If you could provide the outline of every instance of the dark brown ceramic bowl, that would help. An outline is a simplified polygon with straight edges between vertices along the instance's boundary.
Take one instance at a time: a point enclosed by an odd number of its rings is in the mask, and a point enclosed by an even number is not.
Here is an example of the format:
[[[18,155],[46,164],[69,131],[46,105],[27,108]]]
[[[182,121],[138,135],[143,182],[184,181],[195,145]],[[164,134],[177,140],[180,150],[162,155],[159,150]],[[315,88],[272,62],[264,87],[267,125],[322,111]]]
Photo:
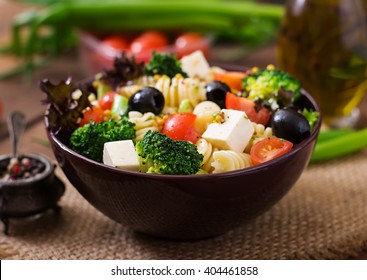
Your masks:
[[[321,116],[310,137],[294,147],[292,151],[267,163],[241,170],[218,174],[194,175],[187,176],[157,175],[141,173],[113,168],[88,159],[71,150],[68,146],[68,139],[60,139],[48,130],[48,136],[59,164],[71,183],[91,205],[110,218],[136,231],[159,237],[172,239],[185,240],[200,239],[220,235],[233,228],[244,224],[269,209],[283,197],[295,183],[309,162],[321,124]],[[299,105],[319,111],[318,106],[308,93],[304,92]]]

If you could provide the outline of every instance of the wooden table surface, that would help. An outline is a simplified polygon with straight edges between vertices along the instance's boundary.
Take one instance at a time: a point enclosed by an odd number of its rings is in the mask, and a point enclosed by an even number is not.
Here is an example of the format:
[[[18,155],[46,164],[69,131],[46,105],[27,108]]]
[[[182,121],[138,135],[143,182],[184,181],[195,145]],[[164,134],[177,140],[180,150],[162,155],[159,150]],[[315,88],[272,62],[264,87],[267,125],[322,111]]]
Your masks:
[[[3,103],[4,109],[3,115],[0,118],[0,154],[6,154],[10,153],[11,148],[6,125],[6,115],[15,110],[19,110],[25,113],[28,123],[27,128],[21,140],[20,147],[20,152],[30,152],[43,154],[55,160],[53,155],[49,147],[42,120],[45,107],[41,104],[41,100],[46,96],[39,90],[38,81],[44,78],[48,78],[55,83],[62,79],[66,79],[70,75],[76,80],[82,79],[86,74],[81,65],[79,58],[78,53],[75,51],[64,55],[45,66],[35,71],[31,79],[20,76],[13,77],[5,80],[0,80],[0,99]],[[0,43],[9,39],[10,24],[14,16],[28,6],[0,0]],[[243,58],[239,63],[245,66],[256,66],[263,67],[270,63],[276,64],[276,51],[274,46],[270,46],[261,49]],[[17,61],[12,58],[4,56],[0,56],[0,73],[14,66]],[[365,98],[360,106],[361,112],[361,120],[358,126],[363,127],[367,126],[367,99]],[[352,259],[367,259],[367,248],[361,248],[360,254]]]

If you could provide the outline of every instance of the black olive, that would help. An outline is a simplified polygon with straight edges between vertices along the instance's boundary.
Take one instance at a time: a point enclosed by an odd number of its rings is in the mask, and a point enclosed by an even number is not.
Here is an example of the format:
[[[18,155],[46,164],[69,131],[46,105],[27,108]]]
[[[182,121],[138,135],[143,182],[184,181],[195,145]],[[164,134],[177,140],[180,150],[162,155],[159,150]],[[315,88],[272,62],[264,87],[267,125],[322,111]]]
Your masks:
[[[282,138],[292,142],[295,144],[299,143],[306,138],[311,134],[309,122],[307,120],[302,114],[290,108],[282,108],[284,109],[279,109],[274,113],[272,117],[271,124],[272,130],[274,135],[280,138]]]
[[[138,111],[142,113],[151,112],[155,114],[160,114],[163,109],[165,101],[162,92],[157,89],[153,87],[143,87],[136,92],[129,98],[128,103],[128,111]]]
[[[206,90],[206,94],[207,100],[209,100],[217,104],[221,109],[225,108],[225,101],[226,93],[231,91],[228,85],[222,82],[218,81],[212,81],[207,84],[205,88]]]

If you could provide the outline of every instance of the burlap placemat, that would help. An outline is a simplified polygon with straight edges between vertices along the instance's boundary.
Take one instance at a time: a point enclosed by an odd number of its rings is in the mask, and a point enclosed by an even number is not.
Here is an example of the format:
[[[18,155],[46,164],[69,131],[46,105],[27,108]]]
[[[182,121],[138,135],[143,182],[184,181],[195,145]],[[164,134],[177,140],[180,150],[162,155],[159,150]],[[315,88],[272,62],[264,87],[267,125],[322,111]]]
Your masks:
[[[178,242],[161,240],[139,234],[106,218],[86,202],[73,187],[68,184],[66,192],[60,203],[63,209],[59,217],[50,211],[38,218],[11,222],[10,237],[0,233],[0,259],[343,259],[354,254],[360,248],[367,245],[367,149],[357,154],[323,164],[309,166],[294,187],[276,206],[249,224],[236,229],[216,238],[193,242]]]

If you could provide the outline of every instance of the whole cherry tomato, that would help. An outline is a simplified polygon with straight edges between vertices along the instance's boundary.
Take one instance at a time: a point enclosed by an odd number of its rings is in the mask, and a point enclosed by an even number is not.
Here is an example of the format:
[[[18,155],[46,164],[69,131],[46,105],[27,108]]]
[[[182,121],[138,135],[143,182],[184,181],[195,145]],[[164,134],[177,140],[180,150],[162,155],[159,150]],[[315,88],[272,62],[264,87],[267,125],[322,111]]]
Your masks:
[[[97,71],[102,70],[105,68],[111,68],[113,64],[114,59],[121,54],[122,51],[129,51],[129,44],[127,38],[119,35],[112,35],[102,40],[100,44],[94,60],[92,56],[90,63],[96,63],[95,67]]]
[[[203,52],[204,56],[208,57],[209,51],[209,44],[203,36],[198,33],[192,32],[186,32],[188,33],[184,33],[177,37],[174,43],[175,52],[176,52],[178,58],[180,58],[185,55],[189,54],[197,50],[201,50]]]
[[[193,127],[196,115],[191,113],[177,113],[172,115],[165,121],[164,126],[161,132],[165,134],[169,137],[175,140],[185,140],[194,143],[196,143],[199,137],[198,132],[197,133]]]
[[[104,110],[111,110],[114,100],[116,94],[118,94],[114,91],[110,91],[102,96],[99,100],[99,106]]]
[[[89,124],[90,122],[91,121],[95,123],[98,123],[103,121],[104,110],[99,107],[93,106],[95,107],[89,108],[88,108],[83,112],[83,116],[84,115],[79,124],[79,126],[84,126],[85,124]]]
[[[127,50],[129,47],[128,41],[125,37],[117,35],[113,35],[113,36],[106,37],[103,41],[102,39],[101,45],[104,47],[107,47],[112,48],[116,50]]]
[[[135,38],[130,45],[130,49],[134,54],[138,54],[145,51],[150,50],[152,50],[161,48],[166,47],[168,46],[169,42],[168,38],[164,33],[156,31],[148,31]]]

